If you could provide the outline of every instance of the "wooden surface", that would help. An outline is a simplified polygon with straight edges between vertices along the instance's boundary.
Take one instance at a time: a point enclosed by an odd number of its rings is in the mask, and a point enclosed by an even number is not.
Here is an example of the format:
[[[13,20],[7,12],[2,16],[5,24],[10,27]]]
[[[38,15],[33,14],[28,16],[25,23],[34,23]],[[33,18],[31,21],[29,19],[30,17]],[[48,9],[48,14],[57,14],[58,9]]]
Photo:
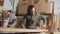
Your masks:
[[[60,34],[60,32],[54,32],[54,34]]]
[[[4,0],[0,0],[0,6],[3,6],[4,2]]]
[[[17,32],[48,32],[48,30],[44,29],[26,29],[14,28],[0,28],[0,32],[10,32],[8,33],[12,32],[10,33]]]

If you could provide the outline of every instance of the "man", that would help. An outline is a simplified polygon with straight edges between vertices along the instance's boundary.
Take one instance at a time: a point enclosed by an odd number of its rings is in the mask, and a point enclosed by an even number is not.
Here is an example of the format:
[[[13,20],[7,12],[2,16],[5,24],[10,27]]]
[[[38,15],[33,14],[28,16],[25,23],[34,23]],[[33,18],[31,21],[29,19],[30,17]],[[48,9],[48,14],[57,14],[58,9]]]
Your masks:
[[[34,29],[38,27],[40,27],[40,14],[36,14],[36,11],[34,10],[36,10],[34,5],[29,5],[27,10],[27,14],[25,15],[26,21],[26,25],[24,26],[28,29]]]

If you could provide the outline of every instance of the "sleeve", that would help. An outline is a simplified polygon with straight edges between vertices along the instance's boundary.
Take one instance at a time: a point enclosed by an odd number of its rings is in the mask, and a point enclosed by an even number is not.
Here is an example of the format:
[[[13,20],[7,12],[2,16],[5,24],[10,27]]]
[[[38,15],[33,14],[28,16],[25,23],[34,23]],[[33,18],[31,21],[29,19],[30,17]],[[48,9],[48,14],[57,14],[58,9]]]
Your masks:
[[[38,16],[36,24],[36,27],[40,27],[40,16]]]
[[[22,24],[23,29],[24,28],[26,23],[26,16],[24,16]]]

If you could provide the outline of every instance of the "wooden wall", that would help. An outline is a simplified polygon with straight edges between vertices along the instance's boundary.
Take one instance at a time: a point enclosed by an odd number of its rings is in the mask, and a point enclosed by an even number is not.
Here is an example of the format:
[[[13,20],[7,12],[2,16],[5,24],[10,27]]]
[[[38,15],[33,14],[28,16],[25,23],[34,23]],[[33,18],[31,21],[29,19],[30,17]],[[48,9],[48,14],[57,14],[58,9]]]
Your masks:
[[[36,5],[35,3],[37,13],[46,12],[46,13],[50,13],[50,9],[51,5],[50,2],[46,2],[45,0],[40,0]]]
[[[46,12],[46,13],[50,13],[51,7],[51,6],[50,2],[46,2],[45,0],[40,0],[36,3],[34,3],[34,0],[25,0],[25,4],[24,1],[22,1],[24,0],[20,1],[18,8],[18,12],[19,10],[18,14],[26,14],[27,12],[27,7],[32,4],[35,5],[37,13]]]

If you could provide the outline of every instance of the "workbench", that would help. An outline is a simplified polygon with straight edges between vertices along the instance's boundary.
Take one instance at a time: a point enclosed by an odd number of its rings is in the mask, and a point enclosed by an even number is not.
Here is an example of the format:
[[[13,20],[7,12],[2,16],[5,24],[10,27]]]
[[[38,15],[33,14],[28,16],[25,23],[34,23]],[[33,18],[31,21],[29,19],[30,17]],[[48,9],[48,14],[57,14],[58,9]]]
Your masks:
[[[0,28],[0,33],[40,33],[44,32],[47,33],[48,31],[49,30],[43,29],[27,29],[15,28]]]

